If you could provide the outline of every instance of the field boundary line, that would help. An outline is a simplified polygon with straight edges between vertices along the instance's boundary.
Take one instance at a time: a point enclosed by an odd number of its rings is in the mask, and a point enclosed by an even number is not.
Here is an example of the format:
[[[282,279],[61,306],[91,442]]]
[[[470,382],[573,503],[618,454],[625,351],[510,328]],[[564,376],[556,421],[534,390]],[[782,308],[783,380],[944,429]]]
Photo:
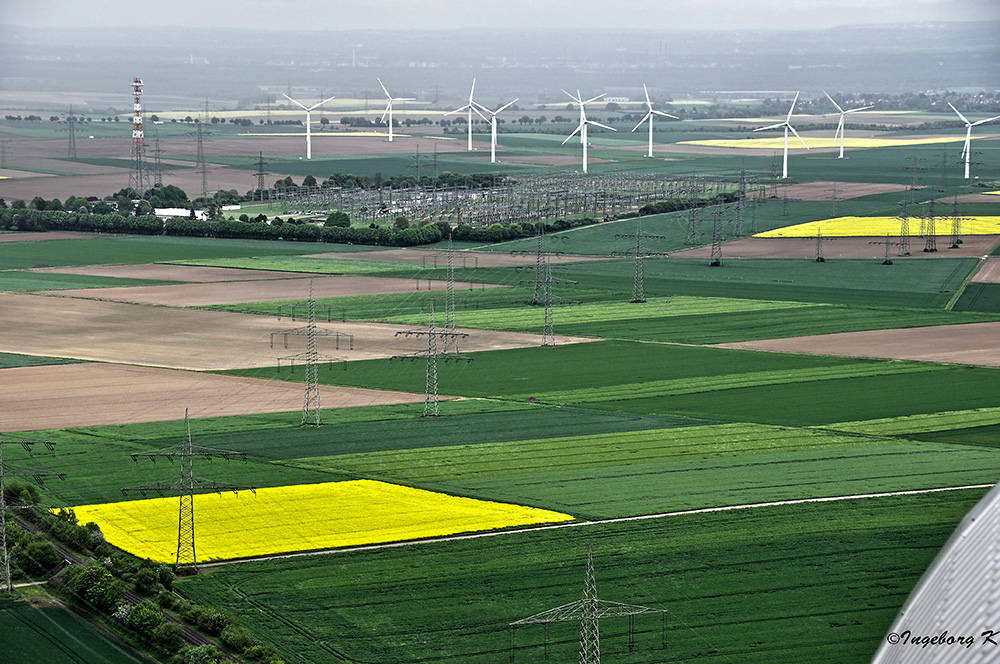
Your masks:
[[[653,514],[553,524],[494,531],[462,534],[450,536],[337,548],[316,551],[300,552],[200,563],[199,567],[208,568],[248,562],[256,562],[310,556],[378,550],[425,544],[475,539],[513,534],[531,533],[541,531],[642,521],[695,514],[722,512],[780,506],[914,495],[974,489],[993,488],[995,483],[970,485],[835,496],[784,500],[683,510]]]
[[[960,298],[974,277],[985,265],[989,254],[980,257],[976,266],[968,273],[947,303],[943,309],[947,311],[953,310],[954,306]]]

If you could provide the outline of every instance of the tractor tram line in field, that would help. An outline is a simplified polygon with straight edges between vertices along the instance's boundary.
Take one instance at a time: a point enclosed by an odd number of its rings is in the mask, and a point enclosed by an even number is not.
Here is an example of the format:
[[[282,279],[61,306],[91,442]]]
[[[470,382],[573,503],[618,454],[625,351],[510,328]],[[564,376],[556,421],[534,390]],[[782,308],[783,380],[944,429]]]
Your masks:
[[[807,498],[690,509],[669,512],[583,521],[577,521],[463,534],[440,537],[410,540],[310,551],[296,552],[258,557],[233,559],[200,563],[198,567],[205,568],[222,567],[236,564],[335,554],[382,550],[419,545],[468,540],[490,537],[575,528],[634,522],[692,515],[816,503],[824,503],[921,495],[955,491],[994,488],[994,483],[956,486]]]

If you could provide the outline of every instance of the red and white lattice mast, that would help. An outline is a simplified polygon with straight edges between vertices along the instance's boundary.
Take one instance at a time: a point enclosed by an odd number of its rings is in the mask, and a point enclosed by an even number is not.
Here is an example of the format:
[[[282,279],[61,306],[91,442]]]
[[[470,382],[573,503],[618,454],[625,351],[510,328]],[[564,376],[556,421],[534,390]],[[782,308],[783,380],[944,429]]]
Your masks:
[[[142,112],[141,98],[143,90],[143,81],[139,78],[135,78],[132,84],[134,101],[132,123],[132,167],[130,175],[129,187],[142,194],[149,188],[149,176],[145,167],[145,155]]]

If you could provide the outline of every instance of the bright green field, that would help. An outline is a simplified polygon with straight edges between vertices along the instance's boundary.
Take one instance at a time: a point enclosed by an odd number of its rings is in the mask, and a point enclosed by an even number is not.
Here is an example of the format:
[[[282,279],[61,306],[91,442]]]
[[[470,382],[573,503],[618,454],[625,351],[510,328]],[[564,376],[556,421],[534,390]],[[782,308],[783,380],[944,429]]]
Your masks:
[[[199,602],[227,606],[263,637],[283,644],[283,652],[294,662],[337,662],[345,658],[384,663],[461,661],[475,664],[508,660],[510,641],[508,623],[581,598],[587,547],[592,545],[598,595],[603,599],[669,610],[668,649],[662,651],[660,616],[636,618],[636,650],[629,653],[625,619],[605,619],[600,623],[602,655],[615,662],[743,662],[837,664],[868,661],[906,596],[960,518],[984,492],[971,490],[941,494],[691,515],[419,546],[239,565],[180,581],[181,591]],[[551,627],[552,661],[576,661],[580,627],[571,623]],[[515,661],[542,661],[544,630],[539,626],[517,630]]]

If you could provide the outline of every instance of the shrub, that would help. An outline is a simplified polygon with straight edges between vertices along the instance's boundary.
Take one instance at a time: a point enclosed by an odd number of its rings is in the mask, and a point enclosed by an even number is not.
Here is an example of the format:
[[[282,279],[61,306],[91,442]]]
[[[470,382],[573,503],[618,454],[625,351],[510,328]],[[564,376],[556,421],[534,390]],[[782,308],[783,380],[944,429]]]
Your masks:
[[[60,558],[53,544],[40,538],[36,538],[18,551],[17,560],[19,566],[28,574],[32,576],[39,576],[50,570],[60,563]]]
[[[152,635],[152,641],[160,650],[169,655],[176,654],[184,643],[184,632],[183,628],[180,624],[169,622],[164,622],[154,629]]]
[[[350,227],[351,222],[347,213],[340,211],[334,211],[326,218],[326,226],[339,227]]]
[[[140,603],[133,608],[127,619],[127,626],[134,631],[145,641],[152,641],[154,637],[154,631],[165,622],[165,620],[159,609],[153,604],[147,600]]]
[[[234,652],[243,652],[248,648],[258,644],[253,635],[240,626],[230,624],[220,633],[220,639],[223,644]]]

